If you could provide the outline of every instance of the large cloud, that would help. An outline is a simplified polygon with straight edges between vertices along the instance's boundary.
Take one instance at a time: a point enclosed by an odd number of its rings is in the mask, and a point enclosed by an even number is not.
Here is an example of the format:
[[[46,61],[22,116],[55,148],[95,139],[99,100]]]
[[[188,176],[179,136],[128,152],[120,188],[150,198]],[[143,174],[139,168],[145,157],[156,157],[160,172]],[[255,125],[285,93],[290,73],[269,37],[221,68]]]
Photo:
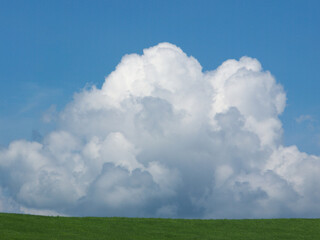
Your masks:
[[[144,50],[142,55],[132,54],[124,56],[117,68],[106,79],[101,89],[93,87],[76,94],[73,99],[58,116],[57,129],[46,136],[40,142],[14,141],[7,148],[0,150],[0,210],[33,213],[76,215],[158,217],[233,218],[296,217],[314,217],[320,215],[320,192],[317,185],[320,180],[320,157],[301,153],[296,146],[281,146],[282,126],[278,117],[284,110],[286,97],[283,89],[269,72],[263,70],[258,60],[244,56],[238,61],[230,59],[213,71],[203,72],[200,64],[195,58],[187,56],[180,48],[166,42]]]

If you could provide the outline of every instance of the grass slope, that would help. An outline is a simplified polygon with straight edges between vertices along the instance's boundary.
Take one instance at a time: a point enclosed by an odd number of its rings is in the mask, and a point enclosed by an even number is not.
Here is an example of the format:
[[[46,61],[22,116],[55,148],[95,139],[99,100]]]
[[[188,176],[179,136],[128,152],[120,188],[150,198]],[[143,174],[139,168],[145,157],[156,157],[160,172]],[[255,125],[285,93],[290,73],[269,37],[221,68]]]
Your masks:
[[[283,240],[288,239],[292,240],[309,239],[320,239],[320,219],[280,219],[258,220],[195,220],[173,219],[154,219],[132,218],[101,218],[87,217],[83,218],[67,217],[53,217],[13,214],[0,213],[0,239],[5,240],[24,239],[22,240],[33,239],[31,240],[44,239],[48,240],[57,239],[61,240],[65,239],[72,240],[91,239],[95,240],[106,239],[114,239],[119,240],[126,239],[130,240],[175,239],[185,240],[198,239],[204,240],[208,239],[231,240],[257,240],[262,239],[271,240],[276,239]]]

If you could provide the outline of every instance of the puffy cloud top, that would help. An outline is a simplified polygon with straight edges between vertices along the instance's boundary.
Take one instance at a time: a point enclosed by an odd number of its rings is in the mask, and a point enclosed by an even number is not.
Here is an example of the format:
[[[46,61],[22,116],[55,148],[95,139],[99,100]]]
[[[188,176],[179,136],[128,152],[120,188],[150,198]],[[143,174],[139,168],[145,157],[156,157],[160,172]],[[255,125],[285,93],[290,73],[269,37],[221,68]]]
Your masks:
[[[124,56],[114,72],[109,75],[100,90],[94,86],[74,95],[74,99],[58,114],[57,129],[46,136],[40,142],[14,141],[6,148],[0,150],[0,210],[18,212],[46,214],[114,216],[212,218],[316,217],[320,215],[320,192],[316,189],[320,178],[320,157],[299,152],[296,146],[281,146],[282,129],[281,122],[278,117],[285,108],[286,97],[283,89],[269,72],[263,70],[258,60],[245,56],[238,60],[227,60],[215,70],[204,72],[196,59],[187,55],[178,47],[169,43],[161,43],[155,46],[144,50],[142,55],[132,54]]]

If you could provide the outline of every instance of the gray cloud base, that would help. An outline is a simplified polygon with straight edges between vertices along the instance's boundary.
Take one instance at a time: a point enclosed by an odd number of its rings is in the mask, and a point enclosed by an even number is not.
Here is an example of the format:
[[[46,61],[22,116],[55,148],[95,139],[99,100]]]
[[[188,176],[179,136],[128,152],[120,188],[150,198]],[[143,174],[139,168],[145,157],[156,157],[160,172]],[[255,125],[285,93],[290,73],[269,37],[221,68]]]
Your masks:
[[[176,46],[166,42],[144,50],[142,55],[132,54],[124,56],[117,68],[106,79],[100,90],[94,86],[74,95],[74,99],[56,117],[58,129],[45,136],[39,142],[22,140],[14,141],[6,148],[0,150],[0,211],[6,211],[43,214],[146,217],[223,218],[319,217],[320,213],[318,183],[320,179],[320,157],[300,152],[296,146],[285,146],[281,144],[282,126],[278,116],[284,111],[286,98],[283,89],[269,72],[264,70],[256,59],[243,57],[238,61],[229,59],[215,70],[204,72],[196,59],[188,56]]]

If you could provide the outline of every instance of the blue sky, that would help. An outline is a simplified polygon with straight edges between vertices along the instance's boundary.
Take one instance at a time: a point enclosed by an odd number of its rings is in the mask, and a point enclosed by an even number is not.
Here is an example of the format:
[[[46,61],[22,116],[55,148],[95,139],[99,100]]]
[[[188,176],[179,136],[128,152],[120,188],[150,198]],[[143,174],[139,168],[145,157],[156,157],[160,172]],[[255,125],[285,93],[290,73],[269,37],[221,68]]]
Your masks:
[[[320,30],[319,1],[176,1],[1,1],[0,6],[1,35],[0,56],[0,79],[1,83],[0,96],[0,144],[6,145],[15,138],[30,138],[33,129],[44,133],[48,126],[44,126],[40,120],[42,113],[54,103],[59,110],[71,99],[73,93],[82,89],[87,83],[101,85],[105,77],[113,70],[124,54],[133,53],[141,53],[142,49],[164,41],[173,43],[182,48],[186,53],[195,57],[202,65],[204,69],[214,69],[227,59],[248,56],[256,58],[262,63],[264,69],[269,70],[284,87],[287,94],[287,107],[282,116],[284,131],[284,143],[289,144],[296,144],[304,151],[320,155],[320,96],[319,92],[320,86],[318,67],[320,63]],[[314,119],[298,123],[295,119],[302,115],[309,115]]]
[[[319,77],[320,55],[320,1],[203,1],[154,1],[10,1],[2,0],[0,6],[0,211],[45,214],[112,216],[218,218],[320,217],[318,188],[320,165],[320,85]],[[286,108],[282,114],[286,95]]]

